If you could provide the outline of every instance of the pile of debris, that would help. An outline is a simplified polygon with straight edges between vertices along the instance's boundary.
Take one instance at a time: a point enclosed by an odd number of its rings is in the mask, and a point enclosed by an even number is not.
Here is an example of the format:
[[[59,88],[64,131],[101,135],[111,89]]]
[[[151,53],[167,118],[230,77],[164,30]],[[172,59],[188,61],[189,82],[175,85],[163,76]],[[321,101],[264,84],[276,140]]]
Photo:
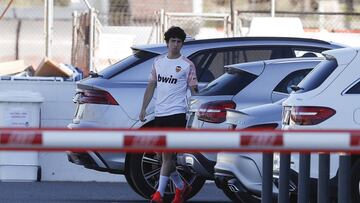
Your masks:
[[[45,57],[35,69],[32,65],[29,66],[25,65],[24,60],[19,60],[4,62],[0,62],[0,76],[30,77],[34,76],[45,77],[61,77],[65,79],[77,81],[83,78],[83,72],[78,68],[68,64],[58,63],[50,59]]]

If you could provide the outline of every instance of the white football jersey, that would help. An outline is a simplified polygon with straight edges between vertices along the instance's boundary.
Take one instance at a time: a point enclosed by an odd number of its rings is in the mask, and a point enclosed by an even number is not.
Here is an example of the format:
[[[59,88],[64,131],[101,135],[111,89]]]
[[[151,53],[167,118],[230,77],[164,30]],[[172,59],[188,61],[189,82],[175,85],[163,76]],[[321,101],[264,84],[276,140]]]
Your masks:
[[[190,60],[183,56],[175,59],[170,59],[165,55],[161,55],[155,59],[150,76],[149,81],[156,81],[156,93],[155,112],[155,116],[159,117],[164,116],[172,115],[182,113],[186,113],[188,107],[187,104],[187,89],[191,86],[197,85],[196,71],[194,64]]]

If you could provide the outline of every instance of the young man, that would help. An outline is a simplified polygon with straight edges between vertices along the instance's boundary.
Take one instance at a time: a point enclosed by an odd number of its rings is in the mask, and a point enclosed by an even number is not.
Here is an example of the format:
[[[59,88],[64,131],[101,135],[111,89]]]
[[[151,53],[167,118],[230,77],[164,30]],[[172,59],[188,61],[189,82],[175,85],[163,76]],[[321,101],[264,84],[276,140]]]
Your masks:
[[[168,53],[160,56],[155,59],[153,64],[151,73],[149,78],[149,82],[145,92],[142,106],[139,118],[141,121],[145,121],[146,109],[152,98],[156,87],[157,89],[156,93],[157,95],[155,105],[155,117],[154,124],[156,128],[173,128],[185,128],[186,124],[187,98],[187,89],[189,88],[192,94],[197,93],[197,86],[198,82],[196,76],[196,71],[193,63],[188,59],[181,55],[180,51],[183,45],[186,35],[184,31],[179,27],[171,27],[166,32],[164,36],[168,49]],[[165,189],[169,179],[173,181],[176,187],[175,195],[173,203],[180,203],[184,202],[191,189],[181,178],[176,169],[175,163],[176,153],[162,153],[162,163],[158,188],[156,192],[152,196],[151,203],[162,203],[165,191]]]

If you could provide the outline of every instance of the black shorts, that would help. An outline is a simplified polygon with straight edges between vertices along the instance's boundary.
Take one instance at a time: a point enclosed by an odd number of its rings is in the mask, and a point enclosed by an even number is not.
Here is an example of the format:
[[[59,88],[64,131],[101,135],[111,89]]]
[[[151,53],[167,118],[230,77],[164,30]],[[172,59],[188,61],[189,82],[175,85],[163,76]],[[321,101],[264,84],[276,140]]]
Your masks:
[[[159,117],[155,117],[154,122],[154,127],[161,128],[185,128],[187,120],[186,119],[186,114],[184,113],[180,113],[182,114],[177,114],[166,116]]]

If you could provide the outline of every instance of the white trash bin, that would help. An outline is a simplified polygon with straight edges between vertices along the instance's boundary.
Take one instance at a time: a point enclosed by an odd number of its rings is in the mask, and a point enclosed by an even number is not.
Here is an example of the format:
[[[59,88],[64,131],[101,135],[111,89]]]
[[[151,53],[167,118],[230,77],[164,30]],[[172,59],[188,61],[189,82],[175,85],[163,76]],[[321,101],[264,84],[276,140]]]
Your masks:
[[[40,106],[44,99],[40,93],[28,91],[0,91],[0,128],[36,128],[40,127]],[[32,151],[28,151],[24,152],[20,151],[0,151],[0,181],[7,182],[32,182],[40,179],[39,174],[40,168],[38,158],[38,152]]]

